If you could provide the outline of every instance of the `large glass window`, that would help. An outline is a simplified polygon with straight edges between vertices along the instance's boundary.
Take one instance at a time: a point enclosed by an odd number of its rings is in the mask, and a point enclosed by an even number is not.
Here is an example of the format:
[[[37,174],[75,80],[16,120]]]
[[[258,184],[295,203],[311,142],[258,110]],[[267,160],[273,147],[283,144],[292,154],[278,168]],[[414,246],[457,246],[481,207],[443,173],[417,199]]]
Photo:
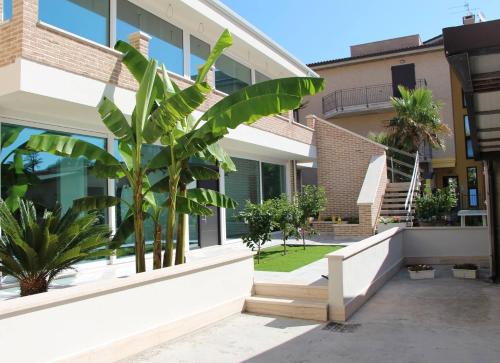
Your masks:
[[[12,0],[3,0],[3,8],[1,5],[2,1],[0,1],[0,22],[3,21],[11,19],[12,15]]]
[[[475,208],[479,206],[478,184],[477,175],[477,168],[475,167],[468,167],[467,170],[467,179],[468,193],[468,197],[469,207],[471,208]]]
[[[80,36],[98,43],[109,46],[109,0],[39,0],[39,19],[44,22]]]
[[[226,209],[226,234],[227,238],[236,238],[241,236],[247,231],[247,227],[243,222],[237,221],[235,217],[243,210],[247,201],[254,203],[260,203],[260,182],[259,163],[258,161],[235,158],[233,158],[237,171],[225,174],[225,194],[232,198],[238,202],[238,207],[234,209]]]
[[[262,193],[264,200],[276,198],[280,196],[281,194],[286,193],[286,179],[285,175],[286,173],[284,165],[279,165],[266,163],[262,163]]]
[[[472,144],[470,129],[469,118],[466,114],[464,117],[464,126],[466,145],[466,155],[467,159],[471,159],[475,156],[474,155]]]
[[[203,65],[206,61],[210,53],[210,45],[195,37],[191,35],[190,38],[190,75],[192,80],[195,80],[198,74],[199,67]]]
[[[129,42],[129,35],[140,30],[146,33],[152,37],[149,44],[149,56],[158,60],[160,64],[165,64],[167,70],[183,75],[183,34],[181,29],[169,23],[147,11],[133,4],[126,0],[118,0],[117,5],[117,39]]]
[[[251,70],[243,65],[224,55],[221,55],[215,64],[216,68],[216,89],[229,94],[233,93],[251,84]]]
[[[67,158],[40,152],[25,152],[23,156],[24,168],[23,172],[30,182],[25,198],[33,201],[41,212],[46,209],[52,210],[59,202],[64,211],[70,207],[75,199],[87,196],[98,196],[107,194],[107,180],[96,178],[90,171],[93,163],[84,158]],[[2,124],[0,132],[5,132],[9,129],[16,129],[20,131],[15,142],[1,150],[2,181],[1,190],[2,198],[6,198],[8,189],[12,186],[9,182],[10,178],[4,177],[10,174],[14,159],[14,151],[19,150],[28,141],[31,136],[49,132],[54,135],[56,132],[14,125]],[[106,144],[105,139],[81,135],[69,135],[91,143],[101,148],[105,148]],[[107,218],[103,211],[103,221]]]

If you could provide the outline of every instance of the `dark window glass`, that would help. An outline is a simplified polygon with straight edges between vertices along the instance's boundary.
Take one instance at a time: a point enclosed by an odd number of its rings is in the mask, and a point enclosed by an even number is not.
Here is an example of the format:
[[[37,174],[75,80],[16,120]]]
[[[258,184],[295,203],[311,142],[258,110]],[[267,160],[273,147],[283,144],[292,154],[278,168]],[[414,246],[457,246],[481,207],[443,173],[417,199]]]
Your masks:
[[[182,44],[183,34],[181,29],[173,25],[126,0],[118,0],[117,5],[117,40],[129,41],[129,35],[138,31],[143,31],[152,37],[149,44],[149,56],[157,60],[160,64],[164,64],[167,70],[183,76],[183,46]]]
[[[247,231],[247,226],[242,222],[235,219],[239,212],[243,210],[247,201],[254,203],[260,203],[260,182],[259,163],[258,161],[235,158],[233,158],[237,171],[225,174],[225,194],[232,198],[238,202],[237,209],[226,209],[226,232],[227,238],[234,238],[239,237]]]
[[[216,89],[228,94],[233,93],[251,84],[251,70],[243,65],[224,55],[221,55],[215,64],[216,68]]]
[[[259,83],[261,82],[270,80],[271,78],[257,71],[255,71],[255,83]]]
[[[464,116],[464,127],[466,146],[466,156],[469,160],[470,159],[474,158],[474,153],[472,145],[472,142],[470,134],[470,127],[468,115]]]
[[[191,79],[195,80],[198,74],[199,67],[203,65],[207,60],[210,53],[210,45],[191,35],[190,38],[190,71]]]
[[[469,207],[478,207],[479,203],[478,202],[479,197],[478,194],[477,167],[468,167],[467,170],[467,177],[468,195]]]
[[[39,19],[44,22],[103,45],[109,46],[109,0],[39,0]]]
[[[285,167],[281,165],[272,164],[266,163],[262,163],[262,184],[263,196],[264,200],[276,198],[280,196],[281,194],[286,193],[286,188]]]
[[[0,13],[0,22],[3,21],[11,19],[12,15],[12,0],[3,0],[3,13],[4,14]],[[1,4],[1,0],[0,2]]]

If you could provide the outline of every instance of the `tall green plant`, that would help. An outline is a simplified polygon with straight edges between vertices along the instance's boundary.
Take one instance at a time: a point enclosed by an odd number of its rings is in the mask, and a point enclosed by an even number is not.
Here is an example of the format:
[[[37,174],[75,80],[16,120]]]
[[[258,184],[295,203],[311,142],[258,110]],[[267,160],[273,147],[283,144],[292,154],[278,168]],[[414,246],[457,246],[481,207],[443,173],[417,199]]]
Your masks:
[[[441,122],[441,118],[440,114],[441,104],[433,99],[432,91],[427,88],[418,88],[414,90],[410,90],[402,86],[398,86],[401,98],[391,98],[391,102],[396,112],[396,116],[390,120],[387,126],[387,134],[386,143],[411,153],[415,153],[423,143],[429,144],[432,148],[444,150],[445,146],[444,136],[450,132],[449,128]]]
[[[111,255],[112,250],[108,248],[110,231],[108,225],[98,224],[98,214],[95,212],[83,215],[72,207],[63,214],[60,206],[54,211],[45,211],[42,217],[38,217],[33,202],[20,200],[19,205],[19,220],[14,216],[5,202],[0,199],[0,227],[2,231],[0,238],[0,272],[15,277],[19,282],[22,296],[46,292],[51,281],[62,271],[71,268],[76,263],[85,259]]]
[[[99,106],[98,110],[105,125],[118,140],[118,151],[124,162],[122,163],[108,152],[90,143],[67,136],[45,134],[31,136],[26,148],[36,151],[42,151],[72,158],[85,157],[96,162],[92,172],[99,177],[116,179],[126,177],[132,189],[133,201],[130,207],[132,211],[132,217],[119,227],[123,229],[117,233],[117,237],[124,236],[123,230],[131,231],[130,222],[132,222],[135,236],[135,254],[136,272],[144,272],[146,268],[145,263],[144,208],[145,189],[144,183],[148,170],[143,166],[142,149],[144,144],[155,142],[159,136],[158,128],[151,118],[151,114],[155,105],[157,90],[154,86],[156,75],[157,64],[155,60],[151,60],[146,63],[136,95],[136,104],[133,111],[130,124],[116,105],[105,96]],[[82,198],[77,205],[82,210],[102,209],[125,201],[115,197],[98,198],[94,197]]]
[[[196,120],[190,119],[190,115],[204,103],[211,88],[205,80],[210,69],[224,50],[232,44],[232,37],[226,29],[222,34],[214,47],[205,64],[200,70],[194,84],[182,90],[169,77],[164,68],[156,82],[159,106],[152,116],[162,131],[161,141],[166,150],[151,161],[149,167],[154,168],[166,168],[168,172],[168,211],[166,245],[163,261],[165,267],[173,264],[174,227],[177,214],[202,213],[211,214],[210,210],[203,206],[208,204],[228,208],[229,199],[216,192],[206,190],[195,192],[181,185],[181,173],[190,157],[197,156],[213,159],[230,168],[230,159],[217,143],[231,130],[244,123],[250,124],[265,116],[281,113],[299,107],[303,96],[314,94],[324,88],[323,79],[313,78],[287,78],[268,81],[247,87],[222,99]],[[139,52],[125,42],[118,42],[115,48],[124,54],[123,62],[137,79],[141,79],[147,60]],[[181,263],[183,249],[179,251],[177,262]],[[178,243],[177,249],[184,247]]]

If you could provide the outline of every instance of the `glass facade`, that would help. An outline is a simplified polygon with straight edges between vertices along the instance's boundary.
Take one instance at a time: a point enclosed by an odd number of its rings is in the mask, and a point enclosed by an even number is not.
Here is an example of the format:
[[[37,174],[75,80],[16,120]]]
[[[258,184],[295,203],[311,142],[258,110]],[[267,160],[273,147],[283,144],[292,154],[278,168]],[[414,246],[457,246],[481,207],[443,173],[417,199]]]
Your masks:
[[[469,207],[471,208],[478,207],[479,205],[478,185],[477,172],[477,168],[475,167],[468,167],[467,170],[467,177],[468,197]]]
[[[146,33],[152,37],[149,44],[149,56],[158,60],[159,65],[164,64],[168,71],[174,72],[180,75],[184,75],[183,58],[183,33],[181,29],[171,24],[151,13],[133,4],[126,0],[118,0],[117,5],[117,12],[116,31],[118,40],[129,41],[129,35],[140,30]]]
[[[198,74],[199,67],[203,65],[207,60],[210,53],[210,45],[195,37],[191,35],[190,38],[190,76],[192,80],[195,80]]]
[[[283,165],[279,165],[266,163],[261,163],[262,175],[262,193],[264,200],[276,198],[280,196],[281,194],[286,193],[286,183],[285,168]]]
[[[23,172],[30,181],[25,198],[33,201],[41,212],[45,209],[53,210],[58,202],[64,210],[70,207],[75,199],[87,196],[97,196],[107,194],[107,182],[92,175],[90,171],[93,164],[84,158],[67,158],[39,152],[24,152],[22,157],[24,165]],[[47,132],[47,130],[11,125],[2,123],[0,132],[4,132],[9,128],[21,129],[15,142],[1,150],[0,156],[2,167],[2,182],[1,189],[2,198],[6,198],[7,190],[12,186],[9,182],[10,179],[5,177],[12,168],[15,150],[22,150],[24,145],[32,135],[37,135]],[[69,135],[91,143],[105,149],[106,141],[102,138],[80,135]],[[103,213],[103,221],[107,218]],[[51,134],[57,133],[50,131]]]
[[[222,54],[215,64],[216,68],[215,77],[216,85],[216,89],[228,94],[231,94],[251,84],[251,69]]]
[[[109,0],[39,0],[39,19],[44,22],[93,41],[109,47],[109,15],[110,13]]]
[[[258,204],[261,200],[260,195],[260,177],[259,162],[257,161],[237,158],[233,158],[237,171],[225,174],[225,194],[232,198],[238,202],[237,209],[226,209],[226,234],[227,238],[236,238],[241,236],[247,231],[247,227],[243,222],[237,221],[235,217],[243,210],[247,201]]]

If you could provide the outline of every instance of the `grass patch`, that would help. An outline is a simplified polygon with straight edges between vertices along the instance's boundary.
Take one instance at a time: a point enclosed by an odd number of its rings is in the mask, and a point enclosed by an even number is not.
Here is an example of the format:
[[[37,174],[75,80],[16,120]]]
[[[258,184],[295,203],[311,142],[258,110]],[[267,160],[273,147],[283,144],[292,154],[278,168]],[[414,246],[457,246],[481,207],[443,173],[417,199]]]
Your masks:
[[[254,257],[254,262],[255,270],[260,271],[288,272],[292,271],[316,261],[324,257],[326,254],[342,248],[342,246],[333,245],[331,246],[306,246],[305,251],[302,246],[287,246],[287,254],[283,256],[283,246],[281,245],[271,247],[262,249],[261,254],[260,263],[257,263],[257,256]]]

